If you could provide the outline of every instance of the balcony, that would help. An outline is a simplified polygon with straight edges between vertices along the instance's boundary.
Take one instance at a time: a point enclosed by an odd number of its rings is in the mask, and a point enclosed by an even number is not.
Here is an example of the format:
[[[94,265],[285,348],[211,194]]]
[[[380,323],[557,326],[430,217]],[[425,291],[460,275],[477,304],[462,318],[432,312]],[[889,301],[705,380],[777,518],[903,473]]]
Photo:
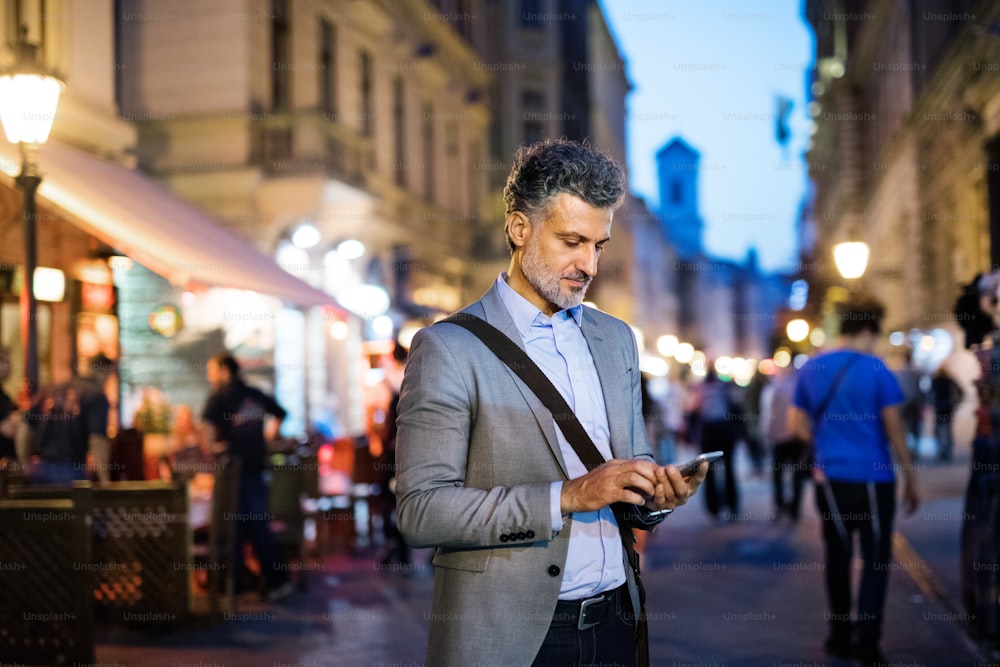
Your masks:
[[[254,131],[253,162],[261,166],[266,174],[274,177],[312,175],[320,175],[366,189],[368,178],[374,168],[374,153],[371,139],[360,135],[342,122],[328,119],[318,112],[272,115],[258,123]]]

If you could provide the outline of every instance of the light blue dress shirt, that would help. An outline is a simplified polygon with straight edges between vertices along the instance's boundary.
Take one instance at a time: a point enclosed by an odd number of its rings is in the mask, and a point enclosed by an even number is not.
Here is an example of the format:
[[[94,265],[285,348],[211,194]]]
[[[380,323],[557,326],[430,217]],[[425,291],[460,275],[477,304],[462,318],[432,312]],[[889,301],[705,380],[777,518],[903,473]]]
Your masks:
[[[498,294],[522,337],[527,354],[541,369],[566,400],[605,459],[612,458],[606,408],[595,364],[581,329],[583,307],[579,306],[547,316],[507,284],[505,272],[497,280]],[[597,511],[573,514],[567,558],[564,569],[559,599],[580,599],[616,588],[626,582],[620,533],[610,506]],[[570,479],[574,479],[586,473],[586,469],[557,425],[555,429]],[[560,498],[563,481],[553,482],[551,489],[551,511],[553,530],[558,531],[563,527]]]

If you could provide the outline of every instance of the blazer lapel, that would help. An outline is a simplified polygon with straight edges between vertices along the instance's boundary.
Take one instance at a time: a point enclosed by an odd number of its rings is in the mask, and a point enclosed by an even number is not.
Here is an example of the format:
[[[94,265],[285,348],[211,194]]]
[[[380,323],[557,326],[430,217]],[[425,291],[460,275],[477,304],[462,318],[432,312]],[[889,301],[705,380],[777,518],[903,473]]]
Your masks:
[[[630,458],[630,431],[629,427],[632,409],[631,394],[621,391],[621,377],[623,373],[636,373],[639,369],[623,368],[624,359],[614,357],[619,347],[606,345],[604,335],[594,319],[589,314],[589,310],[585,306],[582,330],[592,356],[601,386],[606,408],[612,454],[616,458]]]
[[[512,385],[517,388],[529,406],[545,437],[546,442],[557,462],[563,477],[568,478],[568,473],[556,433],[556,428],[551,414],[533,392],[521,382],[516,373],[505,365],[505,369],[511,377]],[[475,313],[475,303],[465,310],[475,315],[480,316],[507,336],[521,348],[525,348],[522,338],[500,297],[494,284],[477,303],[483,308],[483,314]]]

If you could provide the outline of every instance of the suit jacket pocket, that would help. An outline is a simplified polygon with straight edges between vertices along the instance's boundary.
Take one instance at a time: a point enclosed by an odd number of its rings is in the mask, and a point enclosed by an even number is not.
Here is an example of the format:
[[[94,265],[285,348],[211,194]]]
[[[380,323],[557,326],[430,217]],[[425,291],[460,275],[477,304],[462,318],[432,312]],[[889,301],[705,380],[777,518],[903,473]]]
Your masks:
[[[437,567],[477,572],[483,572],[489,560],[491,551],[489,548],[475,549],[452,549],[440,547],[436,550],[431,563]]]

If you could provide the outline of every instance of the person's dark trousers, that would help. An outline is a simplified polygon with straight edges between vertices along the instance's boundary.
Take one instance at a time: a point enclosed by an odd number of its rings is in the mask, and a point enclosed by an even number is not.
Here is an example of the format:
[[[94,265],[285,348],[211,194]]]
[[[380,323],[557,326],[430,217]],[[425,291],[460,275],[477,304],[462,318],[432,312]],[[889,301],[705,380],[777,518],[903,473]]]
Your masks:
[[[288,570],[279,562],[279,552],[270,528],[268,500],[269,494],[268,486],[261,475],[243,477],[240,479],[235,562],[236,566],[235,579],[238,585],[248,586],[252,577],[245,563],[242,546],[249,541],[252,546],[254,555],[258,562],[268,590],[274,590],[289,580]]]
[[[990,436],[977,436],[972,443],[972,467],[965,498],[961,536],[961,588],[968,629],[972,638],[989,648],[1000,646],[1000,607],[996,604],[1000,597],[1000,545],[996,538],[996,528],[1000,522],[1000,443]]]
[[[754,476],[760,476],[763,474],[766,455],[762,438],[754,435],[747,435],[745,439],[749,456],[751,460]]]
[[[635,625],[627,587],[622,586],[615,596],[614,604],[602,621],[593,627],[579,631],[577,618],[561,612],[558,607],[542,645],[533,662],[533,667],[574,666],[610,666],[635,667]]]
[[[733,515],[739,513],[738,493],[735,474],[735,438],[732,426],[729,422],[705,422],[702,429],[701,448],[703,452],[719,450],[724,452],[723,458],[714,463],[710,467],[701,491],[705,496],[706,509],[714,516],[718,515],[723,503]],[[720,492],[718,488],[720,472],[724,483],[720,499]]]
[[[805,456],[807,444],[799,439],[790,439],[776,443],[773,450],[773,483],[774,503],[777,512],[785,511],[794,519],[799,518],[802,489],[808,466],[805,461]],[[786,501],[786,492],[790,482],[790,498]]]
[[[829,607],[830,638],[837,642],[850,643],[853,630],[853,642],[860,646],[877,647],[880,639],[889,572],[895,505],[895,486],[894,482],[870,483],[828,481],[817,486],[817,504],[821,515],[826,561],[826,584]],[[863,568],[857,599],[855,622],[852,629],[851,601],[852,595],[850,576],[854,534],[859,534]]]
[[[937,442],[938,454],[939,460],[946,461],[951,459],[953,446],[952,420],[953,416],[951,412],[937,412],[935,415],[935,438]]]

